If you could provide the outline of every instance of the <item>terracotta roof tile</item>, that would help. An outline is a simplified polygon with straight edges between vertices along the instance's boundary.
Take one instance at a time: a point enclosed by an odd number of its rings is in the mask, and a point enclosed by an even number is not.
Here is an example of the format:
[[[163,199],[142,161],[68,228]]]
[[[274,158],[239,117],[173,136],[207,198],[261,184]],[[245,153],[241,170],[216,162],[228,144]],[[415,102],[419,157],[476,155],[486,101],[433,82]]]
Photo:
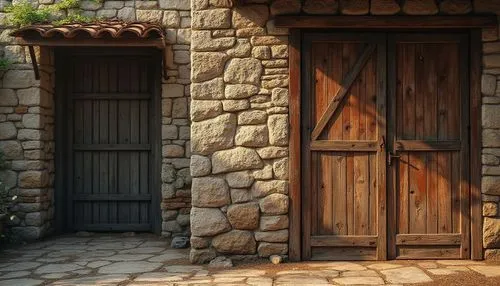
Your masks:
[[[94,38],[121,38],[164,39],[164,31],[160,25],[152,23],[138,22],[133,22],[129,23],[120,21],[98,21],[100,22],[65,24],[60,25],[40,24],[23,27],[11,33],[11,36],[20,37],[38,35],[43,38],[74,38],[80,36]]]

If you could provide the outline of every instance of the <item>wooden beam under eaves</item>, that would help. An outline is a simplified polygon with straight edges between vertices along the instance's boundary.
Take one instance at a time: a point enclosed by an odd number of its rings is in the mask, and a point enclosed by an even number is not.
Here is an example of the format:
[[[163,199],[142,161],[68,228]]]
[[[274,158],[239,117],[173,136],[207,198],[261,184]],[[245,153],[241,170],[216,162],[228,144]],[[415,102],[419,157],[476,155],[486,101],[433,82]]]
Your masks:
[[[434,28],[432,29],[446,28],[450,29],[455,28],[492,28],[497,26],[497,17],[493,15],[461,16],[311,16],[307,15],[295,16],[283,16],[275,16],[275,24],[277,27],[290,28],[331,28],[354,29],[380,28],[391,29],[413,29]]]

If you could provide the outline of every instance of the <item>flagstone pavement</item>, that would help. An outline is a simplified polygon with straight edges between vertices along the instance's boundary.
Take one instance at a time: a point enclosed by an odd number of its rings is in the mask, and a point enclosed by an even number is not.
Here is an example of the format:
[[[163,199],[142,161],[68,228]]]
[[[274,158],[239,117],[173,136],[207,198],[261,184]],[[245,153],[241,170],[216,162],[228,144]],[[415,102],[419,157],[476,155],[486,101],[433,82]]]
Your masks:
[[[54,285],[58,286],[75,285],[245,285],[405,285],[500,285],[500,263],[455,260],[427,261],[349,262],[311,262],[272,264],[267,260],[263,260],[241,263],[230,269],[211,269],[206,265],[191,265],[187,259],[188,249],[170,249],[167,240],[148,234],[140,234],[132,236],[114,235],[96,235],[87,237],[65,236],[52,238],[44,241],[4,250],[0,254],[0,286],[9,286]]]

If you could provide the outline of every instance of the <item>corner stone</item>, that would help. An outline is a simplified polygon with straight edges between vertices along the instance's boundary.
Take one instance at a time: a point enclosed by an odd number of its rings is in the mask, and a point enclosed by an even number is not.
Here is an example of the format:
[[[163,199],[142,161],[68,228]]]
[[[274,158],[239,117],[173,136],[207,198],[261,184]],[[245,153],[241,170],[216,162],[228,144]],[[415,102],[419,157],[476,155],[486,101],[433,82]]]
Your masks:
[[[191,231],[193,236],[198,236],[202,237],[207,236],[213,236],[223,232],[229,231],[231,227],[226,217],[219,208],[199,208],[193,207],[191,211],[191,217],[190,215],[191,225]]]
[[[234,143],[234,137],[236,126],[236,115],[232,114],[224,114],[214,118],[199,122],[193,122],[191,128],[191,147],[193,152],[207,155],[215,151],[232,147]]]

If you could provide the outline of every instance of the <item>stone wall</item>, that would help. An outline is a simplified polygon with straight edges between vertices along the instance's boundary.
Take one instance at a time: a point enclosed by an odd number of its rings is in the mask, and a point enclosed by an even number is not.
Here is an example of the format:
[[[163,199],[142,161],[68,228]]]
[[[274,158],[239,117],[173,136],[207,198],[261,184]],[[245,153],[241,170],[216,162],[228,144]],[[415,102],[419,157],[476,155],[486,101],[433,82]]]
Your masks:
[[[192,57],[191,92],[192,148],[191,167],[192,183],[191,240],[192,247],[190,258],[193,263],[204,263],[219,255],[230,255],[234,258],[257,257],[267,257],[273,254],[287,255],[288,251],[288,63],[287,30],[276,29],[271,18],[271,11],[268,5],[248,5],[232,8],[230,1],[192,0]]]
[[[0,84],[0,149],[4,152],[8,170],[1,171],[0,176],[12,195],[18,196],[13,210],[17,217],[10,222],[12,233],[26,239],[35,239],[43,236],[51,232],[54,210],[53,196],[54,168],[54,104],[53,100],[54,86],[54,58],[51,50],[42,49],[39,54],[41,81],[36,81],[30,64],[17,63],[13,65],[11,70],[4,73]],[[25,62],[23,57],[20,61]]]
[[[128,21],[142,21],[159,22],[165,27],[167,44],[166,60],[168,80],[164,80],[162,89],[162,190],[155,190],[162,193],[162,236],[189,235],[189,213],[191,206],[191,180],[189,168],[190,156],[190,122],[188,114],[190,97],[190,58],[191,20],[189,0],[138,1],[81,1],[82,14],[93,17],[116,18]],[[40,213],[41,218],[35,219],[52,218],[52,211],[47,211],[52,204],[53,190],[49,188],[52,184],[53,178],[46,174],[54,172],[52,159],[53,145],[39,141],[49,140],[39,134],[46,124],[53,125],[53,120],[42,120],[33,115],[45,112],[46,104],[42,85],[45,80],[42,76],[42,82],[35,81],[27,49],[16,45],[13,38],[8,36],[13,27],[0,26],[0,57],[5,57],[12,63],[10,70],[4,73],[0,88],[0,146],[5,152],[9,161],[9,170],[2,172],[2,177],[6,178],[13,193],[22,191],[21,180],[29,175],[26,180],[34,180],[33,176],[38,176],[39,180],[47,181],[47,190],[36,190],[28,189],[23,196],[29,197],[25,202],[31,205],[24,205],[24,198],[18,208],[18,214],[22,219],[14,224],[21,226],[30,226],[36,223],[37,231],[25,227],[28,239],[38,238],[44,235],[43,231],[51,226],[37,222],[33,222],[33,215],[25,215],[30,222],[24,222],[24,213],[33,212]],[[5,18],[6,14],[2,12],[4,7],[11,4],[5,0],[0,0],[0,20]],[[53,4],[54,0],[31,1],[41,6]]]
[[[273,15],[294,14],[394,15],[461,15],[475,13],[500,13],[500,2],[483,0],[470,1],[466,0],[411,0],[405,1],[383,0],[358,0],[352,1],[322,0],[304,0],[245,1],[246,6],[232,7],[231,1],[217,0],[193,0],[192,63],[191,111],[192,127],[192,158],[191,163],[193,206],[191,213],[192,229],[192,248],[190,258],[192,262],[206,262],[218,255],[268,256],[272,254],[287,254],[288,230],[288,109],[287,30],[274,28]],[[485,44],[485,74],[483,78],[483,154],[484,245],[487,258],[499,257],[500,239],[500,223],[498,207],[500,188],[500,88],[497,92],[497,77],[500,73],[500,43],[498,39],[499,30],[495,28],[482,31]]]

